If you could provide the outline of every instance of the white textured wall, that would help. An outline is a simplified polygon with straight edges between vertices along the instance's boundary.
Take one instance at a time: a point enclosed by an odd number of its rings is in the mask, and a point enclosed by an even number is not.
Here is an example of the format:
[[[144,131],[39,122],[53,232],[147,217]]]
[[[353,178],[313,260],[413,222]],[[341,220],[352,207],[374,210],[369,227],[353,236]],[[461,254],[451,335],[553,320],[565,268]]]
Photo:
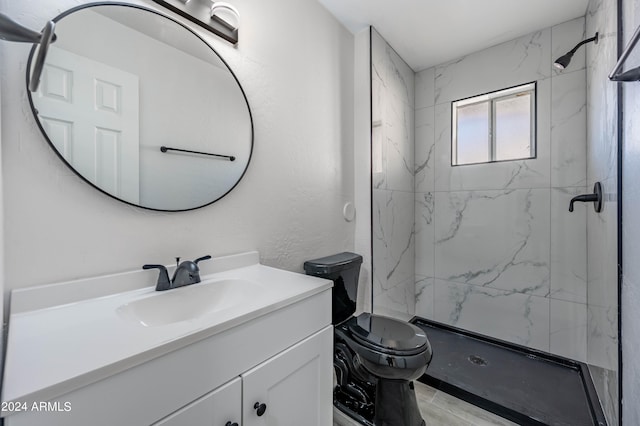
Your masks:
[[[267,2],[231,0],[241,13],[240,43],[235,47],[198,29],[228,62],[245,89],[253,114],[255,129],[254,153],[247,174],[234,191],[217,203],[196,211],[181,213],[158,213],[127,206],[99,193],[76,177],[55,155],[39,132],[29,109],[24,82],[29,45],[3,43],[5,57],[2,63],[2,158],[4,201],[5,290],[138,268],[145,263],[168,263],[176,256],[191,258],[205,254],[219,255],[257,249],[264,264],[301,272],[303,260],[354,248],[354,222],[348,223],[342,218],[342,205],[354,198],[353,115],[353,37],[315,0],[274,0]],[[80,2],[71,0],[40,1],[6,2],[3,11],[28,27],[41,28],[45,20]],[[142,3],[152,8],[158,7],[150,1]]]
[[[605,201],[603,211],[599,214],[589,213],[587,222],[588,236],[587,244],[588,256],[588,284],[587,288],[588,312],[587,359],[604,411],[610,424],[616,424],[618,415],[618,382],[617,377],[618,355],[617,228],[618,224],[617,173],[617,91],[616,84],[608,80],[608,75],[616,63],[617,37],[617,13],[616,0],[590,0],[586,17],[587,34],[599,33],[599,43],[586,46],[587,61],[587,183],[590,188],[597,181],[602,182]]]
[[[640,363],[637,358],[640,351],[640,282],[640,264],[637,260],[640,256],[640,184],[640,128],[637,123],[640,112],[640,83],[624,83],[624,109],[623,174],[623,276],[622,297],[622,320],[623,402],[622,419],[625,425],[640,425]],[[626,44],[640,24],[640,0],[624,0],[623,16],[624,42]],[[636,48],[628,60],[625,70],[640,65],[640,49]]]
[[[588,191],[586,184],[586,78],[584,50],[577,52],[568,68],[561,72],[552,67],[553,60],[568,51],[585,37],[585,19],[578,18],[416,73],[415,154],[415,229],[416,315],[582,361],[586,360],[587,286],[586,220],[593,211],[592,205],[577,204],[574,213],[567,212],[571,197]],[[533,159],[451,167],[451,102],[533,81],[537,81],[537,156]]]

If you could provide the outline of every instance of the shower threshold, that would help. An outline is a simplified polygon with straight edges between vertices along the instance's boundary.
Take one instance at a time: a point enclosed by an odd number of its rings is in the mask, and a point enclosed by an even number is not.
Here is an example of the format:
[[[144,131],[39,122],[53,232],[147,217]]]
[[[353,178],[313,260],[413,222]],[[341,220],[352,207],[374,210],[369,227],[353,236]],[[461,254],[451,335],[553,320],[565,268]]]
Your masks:
[[[425,331],[433,348],[433,358],[426,372],[419,380],[424,383],[521,425],[606,426],[606,421],[586,364],[449,326],[429,320],[416,317],[410,321]]]

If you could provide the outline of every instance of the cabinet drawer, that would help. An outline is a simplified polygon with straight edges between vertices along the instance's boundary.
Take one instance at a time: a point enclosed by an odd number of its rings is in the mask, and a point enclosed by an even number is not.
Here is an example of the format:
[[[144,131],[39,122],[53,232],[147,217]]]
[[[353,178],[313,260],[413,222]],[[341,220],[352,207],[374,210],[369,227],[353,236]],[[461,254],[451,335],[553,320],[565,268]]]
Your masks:
[[[224,426],[228,423],[236,423],[241,424],[241,393],[242,387],[240,378],[237,378],[229,383],[218,388],[190,404],[158,422],[152,426]]]

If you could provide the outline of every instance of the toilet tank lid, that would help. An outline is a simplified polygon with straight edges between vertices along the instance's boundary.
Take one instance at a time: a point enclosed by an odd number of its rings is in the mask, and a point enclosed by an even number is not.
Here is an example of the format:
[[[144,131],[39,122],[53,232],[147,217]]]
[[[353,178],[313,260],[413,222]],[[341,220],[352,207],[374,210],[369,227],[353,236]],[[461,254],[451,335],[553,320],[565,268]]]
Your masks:
[[[351,252],[344,252],[312,260],[306,261],[304,265],[305,272],[310,275],[327,275],[347,269],[361,264],[363,260],[362,256]]]

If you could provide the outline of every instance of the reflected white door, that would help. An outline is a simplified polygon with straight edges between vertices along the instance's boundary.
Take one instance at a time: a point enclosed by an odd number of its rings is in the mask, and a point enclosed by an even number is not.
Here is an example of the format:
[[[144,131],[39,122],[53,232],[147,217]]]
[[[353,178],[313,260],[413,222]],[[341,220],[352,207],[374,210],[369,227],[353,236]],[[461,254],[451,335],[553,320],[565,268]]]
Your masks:
[[[59,152],[80,174],[105,191],[123,200],[136,204],[139,200],[139,87],[138,76],[53,46],[47,54],[47,63],[43,71],[37,95],[40,99],[38,112],[42,125]]]

